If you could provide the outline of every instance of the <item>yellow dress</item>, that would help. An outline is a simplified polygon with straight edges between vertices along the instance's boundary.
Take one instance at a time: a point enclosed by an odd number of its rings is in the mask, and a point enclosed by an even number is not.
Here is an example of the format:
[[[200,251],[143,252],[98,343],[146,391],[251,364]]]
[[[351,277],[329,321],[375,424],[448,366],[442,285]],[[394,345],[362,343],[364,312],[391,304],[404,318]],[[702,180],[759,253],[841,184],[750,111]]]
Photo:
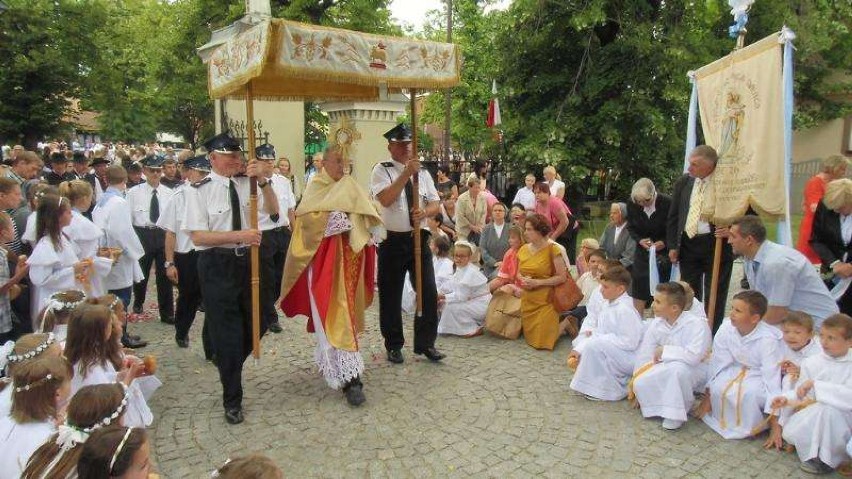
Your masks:
[[[534,348],[552,350],[557,342],[559,335],[559,316],[551,302],[551,295],[552,287],[543,287],[532,290],[523,290],[521,297],[521,313],[523,334],[528,344]],[[530,278],[539,279],[549,278],[554,274],[553,257],[560,257],[561,253],[557,245],[551,244],[534,253],[530,250],[530,245],[526,244],[520,248],[517,255],[519,260],[519,274]]]

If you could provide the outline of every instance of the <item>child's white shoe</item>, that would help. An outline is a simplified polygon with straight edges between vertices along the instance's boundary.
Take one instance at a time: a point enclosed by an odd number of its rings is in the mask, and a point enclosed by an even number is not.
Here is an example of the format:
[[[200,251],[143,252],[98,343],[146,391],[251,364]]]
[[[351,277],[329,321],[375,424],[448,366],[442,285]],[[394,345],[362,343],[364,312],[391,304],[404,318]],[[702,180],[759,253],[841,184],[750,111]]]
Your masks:
[[[669,419],[663,419],[662,423],[662,427],[667,430],[676,430],[680,428],[684,425],[685,421],[681,421]]]

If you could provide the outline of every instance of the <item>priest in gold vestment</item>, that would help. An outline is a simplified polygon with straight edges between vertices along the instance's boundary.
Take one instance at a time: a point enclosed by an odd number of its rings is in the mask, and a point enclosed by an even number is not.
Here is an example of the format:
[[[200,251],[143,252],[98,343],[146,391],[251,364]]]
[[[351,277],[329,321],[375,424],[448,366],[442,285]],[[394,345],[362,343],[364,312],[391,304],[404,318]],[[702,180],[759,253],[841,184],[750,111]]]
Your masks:
[[[288,317],[303,315],[308,316],[307,331],[315,334],[317,341],[315,360],[328,385],[334,389],[343,389],[347,400],[353,407],[362,404],[365,399],[361,377],[364,370],[364,362],[359,350],[359,335],[364,329],[364,312],[372,302],[374,290],[376,255],[376,246],[372,239],[382,231],[381,218],[367,194],[352,177],[344,174],[345,166],[340,150],[331,146],[323,153],[322,170],[307,186],[296,212],[296,219],[284,269],[280,307]]]

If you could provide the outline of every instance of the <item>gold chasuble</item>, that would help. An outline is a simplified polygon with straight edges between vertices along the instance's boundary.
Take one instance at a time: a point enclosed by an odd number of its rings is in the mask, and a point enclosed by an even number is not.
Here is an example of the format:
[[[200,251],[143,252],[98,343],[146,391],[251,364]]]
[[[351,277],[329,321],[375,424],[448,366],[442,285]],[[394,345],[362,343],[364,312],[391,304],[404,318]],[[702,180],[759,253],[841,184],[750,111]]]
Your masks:
[[[301,314],[308,317],[307,330],[314,333],[310,300],[312,296],[329,343],[335,348],[347,351],[358,351],[357,336],[363,330],[364,312],[373,300],[375,269],[375,246],[368,244],[371,236],[370,230],[382,224],[379,214],[364,190],[348,174],[336,182],[323,171],[310,182],[296,211],[296,218],[284,270],[281,294],[283,311],[289,318]],[[352,228],[347,231],[326,237],[330,213],[336,211],[346,213]]]

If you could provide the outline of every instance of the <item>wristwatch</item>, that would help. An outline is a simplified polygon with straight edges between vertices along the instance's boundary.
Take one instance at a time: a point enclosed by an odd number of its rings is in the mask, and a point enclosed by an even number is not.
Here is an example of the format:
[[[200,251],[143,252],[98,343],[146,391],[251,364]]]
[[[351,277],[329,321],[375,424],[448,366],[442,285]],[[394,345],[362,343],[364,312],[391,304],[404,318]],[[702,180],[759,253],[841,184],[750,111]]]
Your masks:
[[[267,179],[267,181],[261,184],[259,181],[257,184],[259,188],[264,188],[268,186],[269,185],[269,181]]]
[[[169,261],[165,261],[164,264],[164,266],[166,269],[171,267],[174,266],[174,262]]]

